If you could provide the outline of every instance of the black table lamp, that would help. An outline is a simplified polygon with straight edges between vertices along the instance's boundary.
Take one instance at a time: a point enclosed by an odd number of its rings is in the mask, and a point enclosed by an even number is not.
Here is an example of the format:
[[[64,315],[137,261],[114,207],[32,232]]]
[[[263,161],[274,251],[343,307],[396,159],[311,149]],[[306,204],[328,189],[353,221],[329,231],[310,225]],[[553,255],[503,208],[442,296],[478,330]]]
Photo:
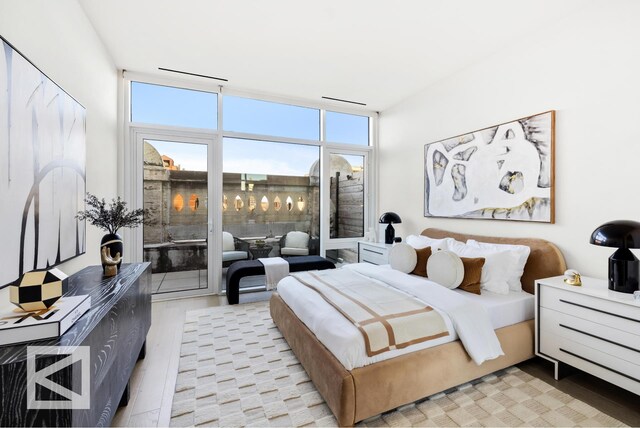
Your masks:
[[[632,293],[639,289],[640,269],[640,263],[638,259],[629,249],[632,248],[640,248],[640,222],[625,220],[616,220],[604,224],[598,227],[592,234],[590,239],[590,243],[596,245],[619,248],[609,257],[609,271],[608,275],[609,289],[619,292]]]
[[[395,231],[392,225],[394,223],[401,223],[401,219],[397,213],[391,212],[386,212],[379,218],[379,223],[384,224],[389,224],[385,230],[385,244],[392,244],[395,236]]]

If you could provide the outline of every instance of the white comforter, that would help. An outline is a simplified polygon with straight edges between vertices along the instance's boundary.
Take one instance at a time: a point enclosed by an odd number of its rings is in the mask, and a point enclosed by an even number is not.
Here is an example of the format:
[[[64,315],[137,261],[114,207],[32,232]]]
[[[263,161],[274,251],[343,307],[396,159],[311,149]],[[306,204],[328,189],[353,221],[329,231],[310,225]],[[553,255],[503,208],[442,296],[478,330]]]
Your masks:
[[[393,287],[415,297],[429,305],[442,314],[450,333],[449,336],[418,344],[402,349],[390,351],[371,357],[367,356],[363,338],[358,329],[314,291],[299,283],[294,277],[287,277],[278,284],[278,292],[285,302],[303,322],[348,370],[363,366],[418,350],[460,339],[472,359],[478,364],[504,354],[503,353],[486,310],[478,303],[433,282],[411,276],[391,269],[368,264],[354,264],[344,266],[385,286]]]

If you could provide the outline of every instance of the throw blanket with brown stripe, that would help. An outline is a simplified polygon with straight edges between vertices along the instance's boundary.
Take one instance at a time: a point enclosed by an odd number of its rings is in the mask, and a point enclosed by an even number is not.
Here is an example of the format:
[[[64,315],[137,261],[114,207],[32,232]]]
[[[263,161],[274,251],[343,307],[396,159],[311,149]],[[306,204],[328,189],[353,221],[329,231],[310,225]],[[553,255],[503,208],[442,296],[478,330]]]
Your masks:
[[[404,293],[346,269],[335,270],[303,272],[291,274],[302,284],[316,291],[330,304],[358,328],[364,338],[367,355],[371,357],[386,351],[397,349],[449,335],[445,321],[439,313],[424,303]]]

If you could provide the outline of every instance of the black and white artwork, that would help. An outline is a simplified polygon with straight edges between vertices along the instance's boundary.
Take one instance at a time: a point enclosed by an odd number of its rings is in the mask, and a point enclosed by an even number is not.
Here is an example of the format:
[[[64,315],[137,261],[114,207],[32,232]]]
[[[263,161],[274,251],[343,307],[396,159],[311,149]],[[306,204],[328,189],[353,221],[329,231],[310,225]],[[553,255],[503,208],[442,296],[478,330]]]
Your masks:
[[[85,222],[76,220],[75,215],[79,210],[84,209],[86,144],[85,139],[85,108],[52,81],[7,42],[0,38],[0,238],[3,242],[0,246],[0,287],[13,282],[24,272],[51,267],[85,252]]]
[[[549,111],[425,145],[424,155],[425,175],[425,197],[424,212],[426,217],[448,217],[498,219],[554,223],[553,159],[555,112]]]

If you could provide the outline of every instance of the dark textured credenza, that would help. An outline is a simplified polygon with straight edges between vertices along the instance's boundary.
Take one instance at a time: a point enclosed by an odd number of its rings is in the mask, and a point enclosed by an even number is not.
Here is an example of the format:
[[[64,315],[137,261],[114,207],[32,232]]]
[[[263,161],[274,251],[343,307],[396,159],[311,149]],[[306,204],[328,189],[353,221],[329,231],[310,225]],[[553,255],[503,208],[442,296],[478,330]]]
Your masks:
[[[129,380],[137,360],[144,356],[146,336],[151,324],[151,269],[149,263],[123,264],[117,276],[103,279],[101,266],[90,266],[70,277],[68,295],[82,295],[87,294],[91,296],[91,309],[80,318],[65,334],[57,338],[12,346],[0,346],[0,426],[109,426],[120,403],[127,404],[129,391]],[[88,346],[90,357],[90,409],[27,409],[27,346]],[[48,377],[54,382],[76,391],[82,386],[81,363],[76,363]],[[62,357],[52,356],[49,362],[46,357],[37,359],[36,370],[42,370],[37,366],[47,367],[51,362],[59,361]],[[38,388],[38,399],[61,399],[45,389]]]

